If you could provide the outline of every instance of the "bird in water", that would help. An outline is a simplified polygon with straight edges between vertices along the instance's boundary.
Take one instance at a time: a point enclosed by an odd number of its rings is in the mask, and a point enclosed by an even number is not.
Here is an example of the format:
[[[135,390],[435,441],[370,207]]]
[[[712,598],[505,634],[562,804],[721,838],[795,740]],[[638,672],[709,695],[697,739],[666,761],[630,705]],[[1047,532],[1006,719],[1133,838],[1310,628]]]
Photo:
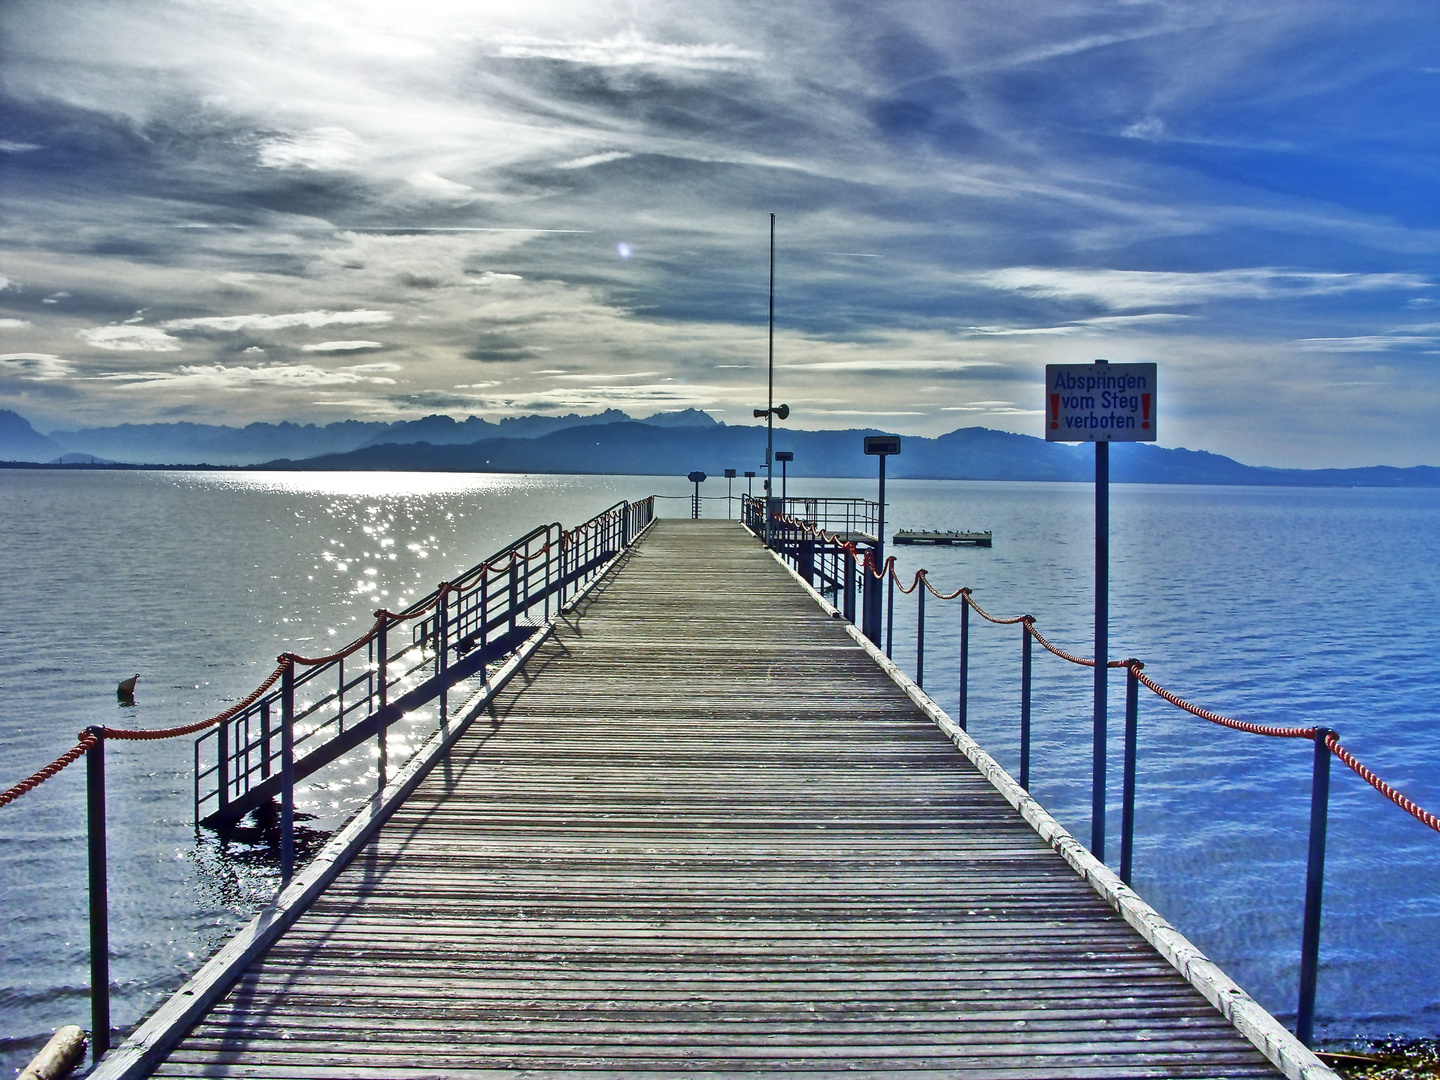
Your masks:
[[[117,689],[117,699],[121,705],[134,705],[134,691],[138,677],[138,673],[118,683]]]

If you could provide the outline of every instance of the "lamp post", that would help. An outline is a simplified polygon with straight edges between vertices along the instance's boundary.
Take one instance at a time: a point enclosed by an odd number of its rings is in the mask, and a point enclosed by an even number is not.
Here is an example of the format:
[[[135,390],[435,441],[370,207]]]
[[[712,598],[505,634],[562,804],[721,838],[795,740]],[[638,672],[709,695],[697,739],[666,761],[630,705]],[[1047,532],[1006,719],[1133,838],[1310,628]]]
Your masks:
[[[864,440],[864,454],[878,457],[878,513],[876,542],[873,549],[877,568],[884,565],[885,501],[885,487],[886,457],[900,454],[901,442],[899,436],[867,436]],[[865,578],[864,601],[864,633],[877,647],[881,640],[881,630],[880,579],[870,575]]]
[[[701,502],[700,499],[699,485],[707,479],[706,474],[702,471],[693,471],[688,474],[688,480],[694,484],[694,493],[692,503],[692,519],[700,519]]]
[[[782,513],[786,508],[788,497],[788,463],[794,460],[794,454],[790,451],[778,451],[775,456],[782,466]]]

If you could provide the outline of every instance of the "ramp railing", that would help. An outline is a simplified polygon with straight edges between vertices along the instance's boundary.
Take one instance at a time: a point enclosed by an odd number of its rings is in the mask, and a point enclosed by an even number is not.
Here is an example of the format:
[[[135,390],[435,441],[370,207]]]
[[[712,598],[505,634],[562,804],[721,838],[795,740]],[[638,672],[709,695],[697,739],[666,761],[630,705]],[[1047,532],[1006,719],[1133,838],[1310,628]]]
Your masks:
[[[54,761],[0,793],[0,808],[9,805],[81,758],[86,757],[92,1060],[98,1060],[111,1045],[105,765],[106,742],[168,739],[200,733],[196,743],[195,811],[197,823],[223,828],[279,796],[281,877],[287,883],[294,871],[294,789],[297,782],[373,736],[379,741],[379,787],[386,787],[386,729],[409,712],[438,698],[441,719],[448,715],[448,692],[455,684],[515,651],[654,521],[654,497],[620,502],[571,530],[555,524],[538,527],[398,613],[377,610],[372,628],[347,646],[321,657],[282,653],[275,668],[249,695],[214,717],[167,729],[119,729],[97,724],[80,733],[77,743]]]

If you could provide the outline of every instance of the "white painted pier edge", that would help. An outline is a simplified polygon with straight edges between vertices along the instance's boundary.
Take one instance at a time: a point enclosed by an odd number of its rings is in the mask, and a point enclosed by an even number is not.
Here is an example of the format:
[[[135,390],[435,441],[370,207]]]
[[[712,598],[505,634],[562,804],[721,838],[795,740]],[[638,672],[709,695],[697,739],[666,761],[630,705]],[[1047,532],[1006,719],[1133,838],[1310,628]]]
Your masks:
[[[1043,839],[1113,908],[1290,1080],[1338,1080],[1342,1079],[1266,1010],[1061,825],[931,698],[835,607],[797,573],[778,553],[770,554],[827,614],[842,621],[848,634],[934,722]]]

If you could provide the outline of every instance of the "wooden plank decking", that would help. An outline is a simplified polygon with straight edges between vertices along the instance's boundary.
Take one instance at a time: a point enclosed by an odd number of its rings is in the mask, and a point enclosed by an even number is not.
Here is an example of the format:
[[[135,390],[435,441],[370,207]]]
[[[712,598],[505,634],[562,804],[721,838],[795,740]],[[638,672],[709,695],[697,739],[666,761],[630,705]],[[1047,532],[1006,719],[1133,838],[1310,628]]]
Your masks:
[[[503,1069],[600,1075],[806,1073],[812,1076],[1103,1077],[1276,1075],[1266,1060],[1069,868],[860,647],[740,527],[727,523],[662,521],[622,568],[547,645],[325,893],[186,1037],[155,1075],[265,1078],[479,1076]]]

